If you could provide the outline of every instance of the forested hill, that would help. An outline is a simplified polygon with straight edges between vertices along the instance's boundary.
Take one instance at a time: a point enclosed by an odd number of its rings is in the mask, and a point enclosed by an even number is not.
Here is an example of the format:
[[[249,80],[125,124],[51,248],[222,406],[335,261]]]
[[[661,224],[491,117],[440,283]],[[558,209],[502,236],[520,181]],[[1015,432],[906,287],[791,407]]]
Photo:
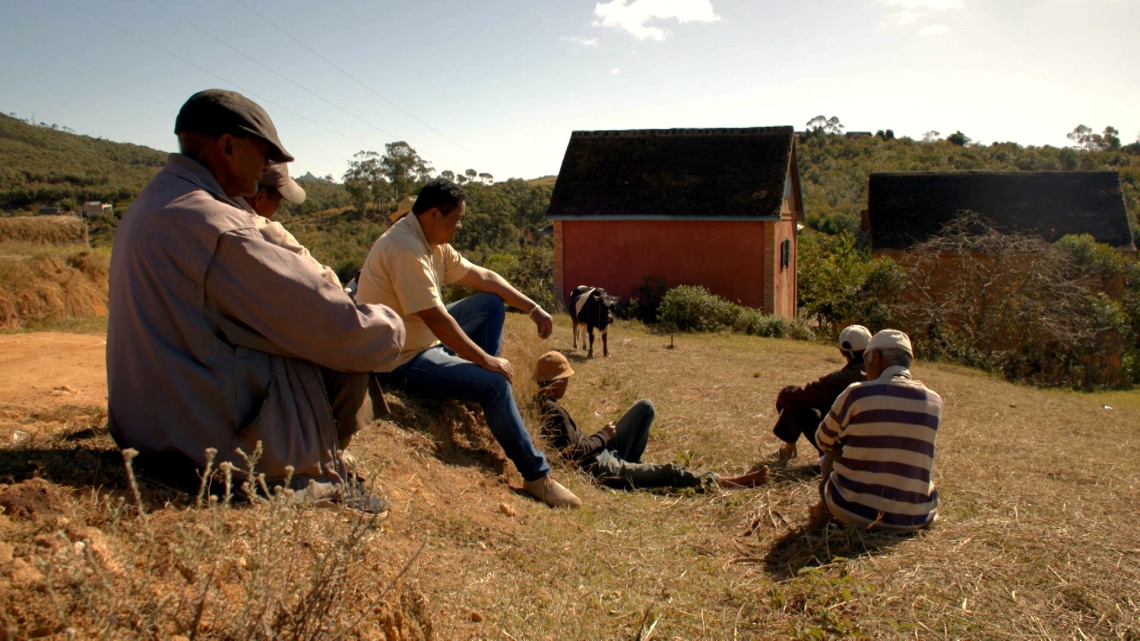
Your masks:
[[[62,204],[65,208],[90,199],[119,204],[131,201],[165,161],[167,153],[139,145],[114,142],[73,133],[40,123],[34,124],[0,113],[0,211],[27,210],[42,205]]]
[[[923,142],[906,138],[886,140],[874,136],[851,140],[840,135],[813,133],[797,141],[797,152],[808,225],[828,233],[858,229],[860,212],[867,207],[867,194],[870,174],[876,172],[922,171],[1085,171],[1100,170],[1119,171],[1127,208],[1134,228],[1140,227],[1140,143],[1127,145],[1118,150],[1088,150],[1071,148],[1023,147],[1013,142],[962,146],[946,140]]]
[[[1140,142],[1106,150],[1022,146],[1012,142],[962,146],[948,140],[925,142],[905,138],[884,140],[881,136],[848,139],[841,135],[812,132],[800,138],[797,145],[808,225],[828,233],[858,229],[860,211],[866,207],[868,178],[872,172],[982,170],[997,171],[1064,170],[1119,170],[1127,208],[1134,225],[1140,229]],[[117,210],[132,200],[165,160],[164,152],[133,144],[108,141],[0,114],[0,211],[30,210],[41,205],[74,205],[88,199],[115,202]],[[483,247],[482,253],[511,250],[519,245],[512,235],[524,236],[546,225],[542,217],[555,177],[549,176],[528,181],[504,181],[493,186],[470,182],[475,215],[465,227],[468,248]],[[286,207],[284,214],[311,214],[327,208],[343,208],[352,202],[342,183],[305,183],[311,198],[302,208]]]

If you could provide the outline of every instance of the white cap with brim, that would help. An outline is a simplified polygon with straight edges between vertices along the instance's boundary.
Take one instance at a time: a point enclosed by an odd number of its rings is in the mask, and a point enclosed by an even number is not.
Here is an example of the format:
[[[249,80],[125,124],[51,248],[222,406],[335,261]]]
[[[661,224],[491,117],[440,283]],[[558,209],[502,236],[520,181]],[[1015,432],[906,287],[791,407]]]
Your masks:
[[[284,199],[293,204],[302,204],[306,199],[306,191],[288,175],[288,163],[272,163],[259,181],[258,186],[262,188],[273,188],[279,191]]]
[[[913,352],[911,342],[908,335],[898,330],[890,329],[886,329],[879,332],[872,337],[866,348],[868,351],[873,350],[880,351],[888,349],[895,349],[902,350],[913,356]]]
[[[869,330],[863,326],[859,325],[852,325],[843,329],[840,333],[838,343],[840,349],[856,352],[860,352],[865,350],[872,336]]]

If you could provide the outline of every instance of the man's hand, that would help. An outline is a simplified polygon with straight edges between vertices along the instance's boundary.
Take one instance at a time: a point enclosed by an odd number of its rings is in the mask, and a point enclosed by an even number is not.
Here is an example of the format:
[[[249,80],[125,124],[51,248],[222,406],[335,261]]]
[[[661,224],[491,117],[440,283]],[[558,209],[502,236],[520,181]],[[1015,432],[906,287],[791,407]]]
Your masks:
[[[530,314],[531,320],[536,324],[538,335],[541,339],[546,339],[551,336],[553,327],[553,319],[547,312],[540,307],[536,305]]]
[[[598,431],[606,436],[607,440],[613,439],[616,435],[616,426],[612,421],[604,426]]]
[[[489,371],[499,373],[506,377],[509,382],[513,382],[513,367],[507,359],[487,355],[487,360],[479,365]]]

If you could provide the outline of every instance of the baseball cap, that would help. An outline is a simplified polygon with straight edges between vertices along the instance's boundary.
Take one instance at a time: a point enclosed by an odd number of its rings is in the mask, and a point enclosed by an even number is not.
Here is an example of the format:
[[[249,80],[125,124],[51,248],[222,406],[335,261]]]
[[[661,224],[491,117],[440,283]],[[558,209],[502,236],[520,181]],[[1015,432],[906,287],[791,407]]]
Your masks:
[[[913,352],[910,339],[906,334],[898,330],[890,329],[884,329],[873,336],[868,344],[866,349],[880,351],[886,349],[897,349],[902,350],[913,356]]]
[[[413,206],[416,201],[416,197],[410,196],[401,200],[398,205],[396,211],[389,215],[389,220],[394,223],[401,219],[411,212]]]
[[[839,335],[838,344],[840,349],[857,352],[865,350],[872,336],[869,330],[863,326],[859,325],[852,325],[843,329]]]
[[[270,117],[261,106],[237,92],[219,89],[209,89],[194,94],[182,106],[176,119],[175,133],[196,133],[216,136],[226,134],[255,137],[265,141],[271,146],[269,160],[280,163],[291,162],[295,159],[283,147]]]
[[[557,351],[551,351],[541,356],[536,363],[533,378],[537,383],[544,383],[570,377],[574,372],[565,356]]]
[[[306,193],[302,187],[289,176],[287,163],[272,163],[258,182],[259,188],[273,188],[279,191],[284,199],[294,204],[302,204],[306,198]]]

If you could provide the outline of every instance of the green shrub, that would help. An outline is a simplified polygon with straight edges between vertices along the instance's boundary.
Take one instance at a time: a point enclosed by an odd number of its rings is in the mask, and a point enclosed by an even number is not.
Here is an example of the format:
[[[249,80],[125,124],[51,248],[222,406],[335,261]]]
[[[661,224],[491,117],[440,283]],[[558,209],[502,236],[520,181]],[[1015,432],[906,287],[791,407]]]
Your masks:
[[[779,338],[790,337],[808,339],[812,338],[811,331],[782,317],[766,314],[759,310],[737,305],[715,295],[702,286],[680,286],[667,291],[662,300],[657,314],[660,325],[682,331],[705,332],[723,331],[764,337]]]
[[[835,236],[806,231],[800,235],[798,267],[800,309],[808,317],[814,320],[824,335],[834,338],[843,327],[852,324],[861,324],[874,331],[888,327],[892,324],[892,306],[902,289],[905,271],[889,258],[871,259],[869,250],[859,248],[854,234],[844,231]]]

